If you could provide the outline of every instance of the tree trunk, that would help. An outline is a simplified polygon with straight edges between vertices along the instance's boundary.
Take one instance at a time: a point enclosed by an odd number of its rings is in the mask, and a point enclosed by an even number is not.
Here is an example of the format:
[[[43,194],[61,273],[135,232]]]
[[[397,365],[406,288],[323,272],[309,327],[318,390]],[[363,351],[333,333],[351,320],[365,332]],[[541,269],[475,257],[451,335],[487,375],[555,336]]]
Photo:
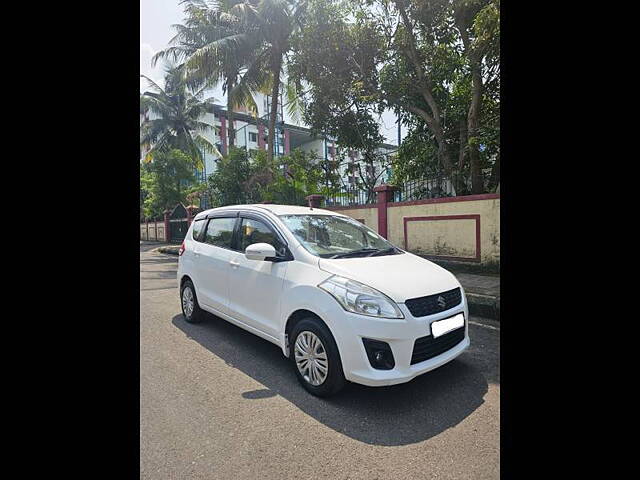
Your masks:
[[[464,182],[464,178],[463,174],[467,156],[468,131],[467,128],[467,119],[463,117],[460,119],[459,130],[459,149],[458,162],[454,185],[456,191],[456,195],[462,195],[467,189],[467,188]]]
[[[472,97],[467,116],[468,134],[467,149],[470,165],[472,189],[473,194],[484,193],[484,182],[480,163],[479,140],[479,133],[478,129],[481,106],[483,85],[481,67],[483,55],[482,51],[473,46],[467,30],[472,27],[468,22],[464,11],[460,10],[456,16],[456,24],[461,36],[466,56],[468,60],[471,71],[472,87]]]
[[[236,136],[234,121],[233,103],[231,99],[231,93],[234,86],[234,74],[230,74],[227,79],[227,108],[228,130],[228,144],[229,148],[235,146],[235,134]]]
[[[477,194],[484,193],[484,182],[480,164],[479,139],[478,134],[479,114],[481,105],[482,89],[482,78],[479,64],[474,59],[472,67],[472,99],[468,114],[468,136],[469,134],[468,148],[470,163],[472,190],[472,194]]]
[[[440,126],[435,127],[431,127],[438,144],[438,156],[440,163],[445,171],[446,175],[453,179],[452,177],[453,173],[453,165],[450,154],[448,146],[445,139],[444,132]]]
[[[498,155],[492,168],[492,169],[489,181],[489,190],[492,191],[495,189],[499,192],[500,174],[500,155]]]
[[[267,149],[269,165],[273,162],[275,137],[276,121],[278,105],[278,101],[280,82],[280,76],[282,64],[282,55],[278,55],[274,62],[273,69],[273,77],[272,96],[269,120],[268,133],[268,151]]]
[[[466,157],[468,139],[467,124],[467,119],[461,117],[459,128],[460,132],[459,139],[459,150],[458,169],[459,173],[463,171]]]
[[[405,0],[395,0],[396,6],[400,14],[402,22],[408,36],[409,43],[409,47],[406,53],[414,69],[418,81],[416,87],[425,101],[431,111],[431,114],[420,108],[410,105],[406,106],[407,110],[420,116],[425,122],[434,135],[438,146],[438,159],[444,170],[447,176],[451,178],[452,172],[452,162],[444,134],[444,130],[440,121],[440,111],[433,95],[431,80],[425,73],[416,44],[416,40],[413,26],[412,26],[406,9]]]

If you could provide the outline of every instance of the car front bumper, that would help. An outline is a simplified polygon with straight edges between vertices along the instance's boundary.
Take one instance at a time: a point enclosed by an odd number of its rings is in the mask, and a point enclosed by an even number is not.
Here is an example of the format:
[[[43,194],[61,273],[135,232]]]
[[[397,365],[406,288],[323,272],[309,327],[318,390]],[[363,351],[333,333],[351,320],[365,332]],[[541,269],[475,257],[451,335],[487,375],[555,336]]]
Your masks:
[[[342,361],[345,378],[353,382],[369,386],[383,386],[408,382],[417,376],[439,367],[459,356],[470,344],[468,333],[468,306],[463,292],[462,303],[449,310],[420,318],[413,317],[404,304],[398,304],[404,315],[405,319],[383,319],[354,314],[340,309],[332,314],[344,316],[332,324]],[[419,338],[431,335],[430,323],[450,317],[460,313],[464,313],[464,339],[459,343],[448,350],[424,361],[410,365],[415,341]],[[395,363],[395,367],[387,371],[373,368],[367,356],[362,338],[377,340],[388,343],[392,351]]]

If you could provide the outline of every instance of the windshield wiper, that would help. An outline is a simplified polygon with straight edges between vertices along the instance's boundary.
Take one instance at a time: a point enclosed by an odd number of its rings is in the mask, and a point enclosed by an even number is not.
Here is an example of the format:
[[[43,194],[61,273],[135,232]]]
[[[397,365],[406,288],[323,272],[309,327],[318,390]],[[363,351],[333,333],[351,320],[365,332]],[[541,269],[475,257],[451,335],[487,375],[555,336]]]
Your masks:
[[[362,248],[364,249],[355,250],[348,252],[340,253],[333,255],[327,258],[333,259],[340,258],[345,258],[353,255],[357,255],[364,254],[372,252],[375,253],[380,251],[379,249],[375,248]]]
[[[397,247],[390,247],[386,249],[377,250],[367,256],[371,257],[381,255],[393,254],[397,251]]]

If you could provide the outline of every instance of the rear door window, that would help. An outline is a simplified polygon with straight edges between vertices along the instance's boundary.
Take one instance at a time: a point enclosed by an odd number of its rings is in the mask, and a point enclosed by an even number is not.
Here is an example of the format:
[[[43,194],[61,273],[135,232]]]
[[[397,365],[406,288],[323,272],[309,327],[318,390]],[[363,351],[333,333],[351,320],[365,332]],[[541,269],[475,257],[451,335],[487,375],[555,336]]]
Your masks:
[[[233,234],[236,218],[234,217],[220,217],[210,219],[205,234],[204,241],[209,244],[230,249],[232,242]]]

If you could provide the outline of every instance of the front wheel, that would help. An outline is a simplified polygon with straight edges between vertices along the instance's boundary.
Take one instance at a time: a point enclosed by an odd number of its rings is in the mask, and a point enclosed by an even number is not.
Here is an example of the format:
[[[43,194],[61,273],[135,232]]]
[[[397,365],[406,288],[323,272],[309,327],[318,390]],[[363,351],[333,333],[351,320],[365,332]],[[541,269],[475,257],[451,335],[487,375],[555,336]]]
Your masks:
[[[305,389],[315,396],[324,397],[336,394],[343,388],[346,382],[343,372],[339,351],[331,333],[325,325],[317,318],[309,317],[298,322],[293,329],[291,337],[293,340],[290,353],[298,379]]]

